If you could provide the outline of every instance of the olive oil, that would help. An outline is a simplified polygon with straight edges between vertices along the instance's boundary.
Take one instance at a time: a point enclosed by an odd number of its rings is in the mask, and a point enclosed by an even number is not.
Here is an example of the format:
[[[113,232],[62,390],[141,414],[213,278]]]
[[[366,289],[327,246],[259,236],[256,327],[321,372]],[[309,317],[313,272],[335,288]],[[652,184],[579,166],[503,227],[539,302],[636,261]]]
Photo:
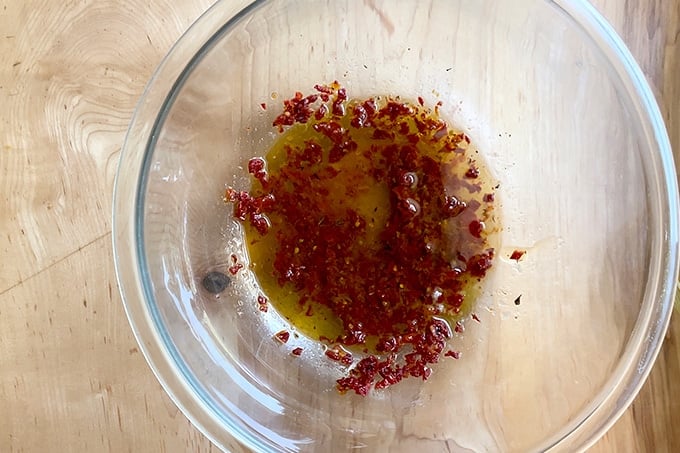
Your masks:
[[[348,100],[342,104],[342,115],[334,115],[330,104],[303,124],[294,124],[283,133],[260,161],[260,177],[253,182],[251,196],[272,195],[274,207],[266,210],[267,231],[244,222],[251,267],[271,305],[301,333],[313,339],[353,346],[375,352],[380,339],[407,333],[410,318],[438,317],[452,326],[471,312],[480,281],[493,258],[492,236],[497,229],[493,208],[494,183],[464,134],[453,129],[440,119],[438,110],[388,97],[375,97],[368,100]],[[422,286],[423,276],[414,279],[412,275],[430,272],[433,261],[440,263],[430,285]],[[373,119],[360,124],[362,109],[373,109]],[[370,258],[382,255],[397,258],[390,262],[377,263]],[[385,253],[385,248],[403,244],[403,249],[396,253]],[[353,307],[353,304],[371,304],[371,310]],[[390,312],[391,308],[404,311],[403,316]],[[469,269],[474,265],[482,266],[477,273]],[[309,274],[304,278],[297,278],[296,272]],[[398,321],[396,326],[382,325],[386,322]],[[479,257],[480,263],[470,262],[471,257]],[[442,270],[441,261],[447,262],[447,269]],[[369,278],[374,273],[381,274],[380,278]],[[443,279],[449,284],[445,287],[438,282]],[[415,229],[407,227],[414,222],[418,225]],[[399,239],[410,234],[418,237]]]

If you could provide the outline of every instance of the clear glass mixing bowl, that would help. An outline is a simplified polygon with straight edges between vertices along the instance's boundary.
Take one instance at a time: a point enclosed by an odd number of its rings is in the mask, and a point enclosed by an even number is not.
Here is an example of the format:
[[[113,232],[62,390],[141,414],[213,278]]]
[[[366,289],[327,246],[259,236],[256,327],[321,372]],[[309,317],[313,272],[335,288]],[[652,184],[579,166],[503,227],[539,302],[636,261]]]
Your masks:
[[[119,282],[130,322],[147,360],[171,397],[196,426],[221,448],[293,451],[500,451],[573,450],[591,445],[616,419],[635,396],[653,364],[669,320],[678,266],[678,197],[672,155],[659,111],[638,66],[615,33],[586,2],[567,0],[278,0],[249,2],[221,0],[205,13],[172,49],[148,85],[130,127],[117,176],[114,213],[114,242]],[[282,98],[337,79],[355,96],[386,94],[443,102],[442,115],[468,133],[500,183],[501,248],[476,310],[481,322],[467,322],[465,333],[453,339],[463,357],[440,363],[427,383],[413,379],[368,397],[338,394],[332,387],[341,370],[323,357],[321,346],[302,337],[282,346],[270,337],[287,324],[271,310],[265,315],[257,309],[257,281],[245,268],[218,297],[206,291],[201,283],[208,271],[226,272],[232,252],[247,261],[240,230],[222,199],[225,186],[248,188],[247,159],[264,154],[276,136],[270,125]],[[308,353],[292,360],[289,348],[302,345]],[[528,251],[519,263],[508,258],[515,248]]]

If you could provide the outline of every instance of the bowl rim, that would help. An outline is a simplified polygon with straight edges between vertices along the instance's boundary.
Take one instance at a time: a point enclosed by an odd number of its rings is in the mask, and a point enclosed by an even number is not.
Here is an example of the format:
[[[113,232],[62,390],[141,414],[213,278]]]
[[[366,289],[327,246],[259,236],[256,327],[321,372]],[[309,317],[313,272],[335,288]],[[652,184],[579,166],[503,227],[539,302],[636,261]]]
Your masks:
[[[145,185],[145,169],[156,139],[154,132],[163,123],[164,115],[184,81],[206,53],[226,30],[259,7],[277,0],[218,0],[195,21],[172,47],[153,74],[136,106],[122,149],[114,184],[112,236],[116,276],[127,318],[142,353],[157,379],[177,407],[211,442],[223,450],[242,446],[259,451],[274,446],[218,416],[204,398],[199,399],[195,389],[179,376],[187,376],[176,354],[169,350],[157,317],[145,308],[153,297],[144,283],[145,265],[140,211],[143,207],[142,190],[136,190]],[[647,378],[661,347],[671,316],[679,270],[678,255],[679,240],[678,215],[680,205],[675,167],[669,139],[660,110],[644,74],[625,44],[612,27],[590,3],[584,0],[535,0],[550,4],[565,13],[597,46],[622,80],[640,117],[649,139],[659,146],[653,163],[658,181],[667,197],[668,211],[661,210],[661,224],[664,241],[656,245],[661,254],[657,282],[647,282],[644,300],[654,308],[637,320],[627,345],[638,342],[637,353],[628,358],[624,352],[613,376],[625,369],[617,384],[626,383],[615,399],[613,391],[594,403],[586,416],[564,429],[563,434],[557,436],[549,451],[566,441],[575,443],[580,450],[589,448],[616,422],[633,401]],[[598,426],[588,426],[597,415],[605,412]],[[137,137],[146,137],[145,146],[136,146]],[[230,439],[221,438],[225,428],[220,422],[225,422]],[[192,55],[188,63],[180,57]],[[143,118],[155,118],[152,124]],[[655,300],[646,300],[651,293]],[[609,379],[603,387],[609,389]],[[134,275],[127,274],[132,268]]]

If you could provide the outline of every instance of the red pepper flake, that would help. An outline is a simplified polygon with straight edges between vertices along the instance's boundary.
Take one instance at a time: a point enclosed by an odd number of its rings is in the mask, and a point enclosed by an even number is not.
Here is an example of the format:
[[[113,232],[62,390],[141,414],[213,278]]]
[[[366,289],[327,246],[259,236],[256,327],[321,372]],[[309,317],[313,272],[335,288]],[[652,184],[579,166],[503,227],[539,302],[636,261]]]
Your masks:
[[[258,303],[258,309],[262,312],[267,312],[268,310],[268,299],[262,295],[258,295],[257,301]]]
[[[410,143],[415,145],[416,144],[420,141],[420,137],[416,134],[411,134],[406,137]]]
[[[479,177],[479,170],[476,166],[472,165],[470,167],[465,174],[465,177],[471,179],[475,179]]]
[[[333,349],[329,349],[325,351],[325,355],[330,359],[335,361],[339,361],[340,359],[340,355],[338,351],[338,350]]]
[[[493,251],[488,251],[481,254],[474,255],[467,260],[467,269],[470,274],[475,277],[481,278],[485,276],[488,269],[491,267],[493,258]]]
[[[248,172],[254,176],[264,187],[267,183],[266,178],[266,171],[265,167],[266,167],[265,161],[261,158],[251,158],[248,163]]]
[[[303,348],[299,347],[295,347],[291,352],[291,354],[297,357],[301,356],[302,352],[303,352]]]
[[[266,103],[261,103],[260,106],[263,109],[261,110],[266,110],[267,108],[267,107]]]
[[[331,163],[336,163],[340,161],[347,153],[353,151],[357,149],[357,143],[351,140],[349,140],[341,143],[335,144],[331,149],[329,153],[328,160]]]
[[[328,110],[326,104],[322,104],[317,110],[314,115],[316,120],[321,120],[327,114]],[[325,99],[326,102],[329,99]]]
[[[523,258],[526,253],[526,251],[522,250],[514,250],[510,256],[510,259],[518,262],[519,261]]]
[[[485,226],[484,223],[477,220],[473,220],[469,225],[469,230],[470,234],[476,238],[481,238],[481,235],[484,230]]]
[[[253,158],[249,160],[248,165],[248,169],[249,173],[257,177],[257,175],[264,172],[265,166],[265,161],[261,158]]]
[[[330,139],[332,143],[337,144],[342,143],[346,136],[346,132],[344,128],[338,122],[332,121],[328,121],[330,122],[316,123],[311,127],[318,133],[322,134]]]
[[[348,352],[343,349],[336,347],[337,348],[327,349],[325,355],[330,359],[341,363],[348,366],[352,364],[353,358],[352,354]]]
[[[225,200],[229,202],[234,203],[234,217],[240,220],[245,221],[247,218],[249,211],[249,204],[251,204],[253,199],[247,192],[241,191],[237,191],[231,188],[227,188],[225,195]]]
[[[314,85],[314,89],[320,93],[331,95],[335,92],[334,91],[332,87],[318,84]]]
[[[280,342],[284,344],[287,343],[290,337],[290,333],[287,331],[283,330],[275,334],[275,338]]]
[[[406,343],[411,344],[414,351],[404,356],[405,364],[401,366],[395,363],[395,356],[391,355],[381,362],[377,357],[371,355],[361,360],[350,372],[348,377],[339,379],[337,383],[338,390],[342,393],[351,390],[360,395],[366,395],[370,389],[372,383],[377,376],[383,378],[374,384],[376,390],[383,389],[400,381],[408,376],[419,377],[424,380],[428,379],[432,371],[428,364],[437,363],[451,334],[447,324],[443,321],[435,319],[427,327],[424,334],[413,334],[405,336],[401,339]]]
[[[286,126],[309,123],[306,128],[295,128],[266,155],[278,160],[251,159],[247,168],[255,179],[250,193],[228,189],[224,199],[234,204],[234,217],[247,224],[246,234],[259,234],[258,241],[248,240],[254,256],[262,256],[264,245],[273,261],[253,267],[260,278],[300,297],[285,307],[306,316],[317,330],[308,333],[328,345],[325,356],[348,367],[345,376],[337,381],[337,390],[365,395],[373,389],[381,390],[409,377],[429,379],[433,365],[443,357],[456,355],[446,347],[454,332],[463,333],[463,323],[447,324],[439,316],[457,318],[468,312],[470,303],[463,295],[473,279],[481,280],[492,266],[494,251],[488,247],[485,236],[493,191],[469,156],[469,137],[450,128],[437,114],[441,101],[430,111],[420,96],[417,103],[403,102],[399,97],[380,97],[350,101],[346,90],[336,83],[315,86],[317,93],[306,97],[301,92],[283,102],[283,111],[272,123],[282,132]],[[343,348],[353,346],[369,355],[355,363],[352,354]],[[338,319],[340,327],[322,324],[328,310]],[[384,201],[374,201],[365,188],[378,188]],[[258,297],[258,307],[267,307],[266,299]]]
[[[261,214],[252,214],[250,220],[250,221],[254,228],[261,234],[265,234],[268,230],[270,225],[267,217]]]
[[[450,357],[454,359],[459,359],[461,355],[462,354],[458,351],[447,351],[445,354],[446,357]]]
[[[372,138],[378,140],[394,140],[394,133],[393,133],[379,129],[375,129],[373,133]]]
[[[472,319],[476,321],[477,322],[481,322],[478,316],[474,313],[472,313]]]
[[[353,111],[354,115],[350,123],[352,127],[359,128],[365,127],[368,116],[366,110],[362,104],[359,104],[354,107]]]
[[[234,217],[243,221],[248,220],[261,234],[265,234],[269,226],[269,221],[263,213],[269,210],[272,206],[275,200],[273,195],[269,194],[258,197],[253,197],[245,191],[236,191],[229,187],[226,192],[225,199],[230,202],[234,203]]]
[[[399,344],[399,340],[393,336],[392,337],[381,339],[379,343],[377,344],[376,348],[378,352],[393,352],[398,348]]]
[[[360,361],[350,372],[348,377],[337,380],[337,388],[342,394],[352,389],[357,395],[366,396],[369,392],[375,378],[378,374],[384,363],[380,362],[376,356],[368,356]]]
[[[228,270],[230,274],[235,275],[244,267],[242,263],[238,263],[238,258],[233,253],[231,256],[232,266],[229,267]]]
[[[372,98],[370,98],[365,101],[364,101],[362,105],[364,108],[368,116],[368,119],[371,120],[375,115],[378,110],[377,107],[375,100]]]
[[[381,109],[378,113],[378,116],[383,117],[389,117],[390,120],[394,122],[398,118],[402,116],[411,116],[413,113],[412,107],[410,105],[393,101],[389,101],[386,106]]]
[[[317,101],[319,96],[315,94],[304,97],[301,92],[296,92],[294,97],[284,101],[284,110],[273,122],[273,126],[278,127],[279,132],[283,132],[284,126],[291,126],[296,123],[306,123],[310,118],[314,112],[312,104]]]
[[[456,217],[462,213],[467,207],[467,204],[454,196],[446,196],[444,199],[444,204],[443,209],[448,217]]]
[[[408,123],[407,122],[403,122],[399,124],[399,128],[398,132],[403,136],[407,136],[411,133],[411,129]],[[421,133],[424,131],[418,131]]]
[[[332,111],[333,115],[341,117],[345,115],[345,104],[344,104],[347,99],[346,88],[340,88],[336,94],[336,98],[332,105]]]

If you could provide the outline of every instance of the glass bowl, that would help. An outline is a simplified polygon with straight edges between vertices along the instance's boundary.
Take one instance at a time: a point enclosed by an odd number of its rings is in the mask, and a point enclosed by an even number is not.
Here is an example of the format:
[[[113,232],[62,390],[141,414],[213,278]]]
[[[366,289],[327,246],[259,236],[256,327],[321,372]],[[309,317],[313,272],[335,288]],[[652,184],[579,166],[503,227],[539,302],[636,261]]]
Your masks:
[[[117,176],[114,205],[114,245],[119,283],[130,323],[152,370],[184,414],[217,445],[225,450],[290,451],[509,451],[574,450],[590,446],[630,404],[649,372],[668,326],[678,269],[678,196],[672,155],[659,111],[642,73],[610,26],[586,2],[569,0],[398,0],[279,0],[250,2],[221,0],[205,13],[174,46],[151,80],[137,108],[126,139]],[[257,307],[258,282],[246,266],[218,296],[205,290],[202,280],[212,271],[227,273],[233,253],[247,265],[241,229],[223,201],[225,186],[247,188],[251,183],[245,167],[249,158],[264,154],[277,136],[270,124],[284,97],[336,79],[356,97],[385,94],[442,103],[441,115],[468,134],[500,185],[496,196],[502,230],[497,257],[475,308],[480,322],[466,321],[466,332],[451,340],[462,353],[460,360],[442,360],[426,382],[413,379],[365,397],[335,392],[334,383],[343,370],[323,357],[323,346],[302,336],[282,346],[271,337],[287,323],[272,309],[264,315]],[[293,360],[289,349],[302,345],[309,353]],[[515,248],[528,252],[520,262],[509,258]]]

